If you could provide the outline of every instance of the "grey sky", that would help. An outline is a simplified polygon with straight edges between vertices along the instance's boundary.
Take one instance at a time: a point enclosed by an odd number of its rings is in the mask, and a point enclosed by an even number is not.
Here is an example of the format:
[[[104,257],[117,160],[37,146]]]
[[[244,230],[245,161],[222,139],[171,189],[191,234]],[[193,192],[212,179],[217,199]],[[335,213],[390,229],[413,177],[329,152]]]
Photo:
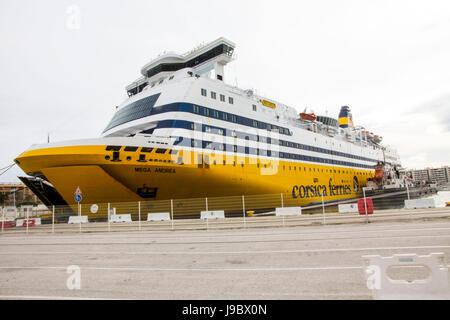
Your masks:
[[[237,60],[231,63],[226,70],[226,82],[245,88],[255,88],[257,92],[302,110],[307,107],[321,114],[337,115],[341,105],[350,105],[355,123],[384,136],[384,142],[398,148],[404,166],[410,168],[450,164],[450,1],[434,1],[359,0],[353,1],[166,1],[14,1],[0,0],[0,147],[0,168],[12,163],[13,159],[32,144],[46,142],[48,131],[52,141],[98,137],[114,113],[114,107],[126,98],[124,86],[139,77],[140,68],[163,51],[185,52],[197,45],[224,36],[236,43]],[[80,29],[70,28],[73,15],[72,5],[80,10]],[[19,167],[0,177],[0,181],[15,181],[17,175],[23,174]]]

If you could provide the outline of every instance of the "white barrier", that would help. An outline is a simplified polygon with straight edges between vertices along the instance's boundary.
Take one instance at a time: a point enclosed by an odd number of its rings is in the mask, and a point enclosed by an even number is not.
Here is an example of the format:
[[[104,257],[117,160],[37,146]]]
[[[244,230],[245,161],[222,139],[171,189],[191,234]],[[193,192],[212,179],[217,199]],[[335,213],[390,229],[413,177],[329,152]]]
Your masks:
[[[372,292],[374,299],[406,299],[410,300],[415,299],[450,299],[450,290],[448,280],[448,269],[445,265],[444,253],[431,253],[430,255],[404,254],[398,254],[388,257],[382,257],[378,255],[371,255],[363,256],[366,266],[365,270],[367,286]],[[430,273],[427,278],[418,280],[394,280],[389,277],[388,273],[388,269],[394,267],[403,267],[407,268],[420,267],[426,267]]]
[[[147,221],[169,221],[171,220],[169,212],[163,212],[161,213],[148,213],[147,217]]]
[[[284,207],[282,208],[276,208],[275,213],[276,211],[276,216],[286,216],[299,215],[303,214],[300,212],[302,212],[301,207]]]
[[[340,204],[338,205],[338,209],[339,213],[358,213],[358,207],[357,203],[352,203],[354,204]]]
[[[405,208],[408,209],[412,209],[431,208],[436,208],[436,204],[434,199],[430,198],[424,198],[426,199],[421,199],[405,200]]]
[[[32,223],[34,225],[41,225],[41,218],[31,218],[27,220]],[[28,219],[17,219],[16,222],[16,226],[19,227],[23,226],[24,225],[24,221]],[[35,222],[32,222],[33,221]]]
[[[110,218],[110,222],[116,223],[123,222],[132,222],[131,218],[131,214],[123,214],[119,215],[115,214],[117,215],[111,215]]]
[[[200,218],[203,219],[224,219],[225,217],[223,209],[222,211],[218,210],[220,211],[201,211],[201,215]]]
[[[70,216],[68,222],[68,224],[73,224],[88,223],[88,216]]]

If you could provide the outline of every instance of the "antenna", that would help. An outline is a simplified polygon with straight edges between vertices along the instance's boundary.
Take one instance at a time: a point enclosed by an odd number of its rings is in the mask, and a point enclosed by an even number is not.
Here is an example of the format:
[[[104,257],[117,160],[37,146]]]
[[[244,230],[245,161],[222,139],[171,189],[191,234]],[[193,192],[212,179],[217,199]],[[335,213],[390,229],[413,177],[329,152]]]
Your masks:
[[[50,134],[48,131],[48,138],[47,141],[48,139],[47,143],[50,143]]]

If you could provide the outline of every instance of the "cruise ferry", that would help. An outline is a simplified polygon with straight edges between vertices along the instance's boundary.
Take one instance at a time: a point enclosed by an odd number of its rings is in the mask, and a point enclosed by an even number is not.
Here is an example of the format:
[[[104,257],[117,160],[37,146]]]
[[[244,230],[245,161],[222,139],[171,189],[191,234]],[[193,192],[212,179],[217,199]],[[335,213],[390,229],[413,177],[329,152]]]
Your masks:
[[[358,197],[369,178],[374,177],[376,165],[382,163],[400,166],[396,151],[382,145],[380,136],[354,124],[349,106],[336,107],[336,117],[301,112],[276,100],[256,94],[254,90],[244,90],[226,83],[225,66],[234,60],[235,44],[223,37],[184,54],[164,53],[141,68],[141,76],[126,87],[128,98],[118,106],[113,117],[99,138],[33,145],[14,160],[29,177],[20,177],[48,205],[76,204],[75,194],[82,192],[82,202],[88,204],[119,202],[285,193],[300,206],[322,200],[333,201]]]

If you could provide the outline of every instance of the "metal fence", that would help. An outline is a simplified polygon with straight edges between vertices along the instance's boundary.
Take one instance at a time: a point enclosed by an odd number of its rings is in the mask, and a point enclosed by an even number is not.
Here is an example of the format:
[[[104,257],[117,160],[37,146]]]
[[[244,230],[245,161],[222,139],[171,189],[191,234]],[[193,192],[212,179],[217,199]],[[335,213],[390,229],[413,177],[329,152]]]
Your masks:
[[[367,222],[371,219],[376,219],[381,215],[374,215],[338,214],[338,205],[345,203],[356,203],[358,199],[344,199],[340,201],[331,203],[319,202],[312,205],[301,207],[301,215],[295,216],[275,216],[275,208],[299,207],[299,201],[290,195],[281,193],[279,194],[251,195],[162,200],[154,201],[116,202],[93,204],[86,204],[82,203],[69,206],[55,206],[42,210],[34,210],[27,213],[23,220],[2,215],[0,222],[2,232],[14,229],[19,232],[34,230],[48,230],[49,226],[52,232],[55,232],[55,225],[58,232],[72,230],[83,232],[126,230],[158,230],[228,228],[283,226],[317,223],[323,224],[337,222],[354,221]],[[199,220],[201,211],[223,211],[225,219],[212,220],[208,219]],[[148,214],[164,213],[169,217],[168,221],[154,222],[147,222]],[[384,213],[382,217],[395,216],[401,216],[412,217],[411,211],[397,211]],[[130,219],[129,223],[119,224],[113,223],[111,216],[127,215]],[[86,221],[69,224],[71,217],[87,217]],[[32,219],[39,219],[39,225],[33,224]],[[24,228],[12,228],[12,227],[20,226]],[[88,220],[90,224],[83,224]],[[436,212],[439,216],[442,212]]]

